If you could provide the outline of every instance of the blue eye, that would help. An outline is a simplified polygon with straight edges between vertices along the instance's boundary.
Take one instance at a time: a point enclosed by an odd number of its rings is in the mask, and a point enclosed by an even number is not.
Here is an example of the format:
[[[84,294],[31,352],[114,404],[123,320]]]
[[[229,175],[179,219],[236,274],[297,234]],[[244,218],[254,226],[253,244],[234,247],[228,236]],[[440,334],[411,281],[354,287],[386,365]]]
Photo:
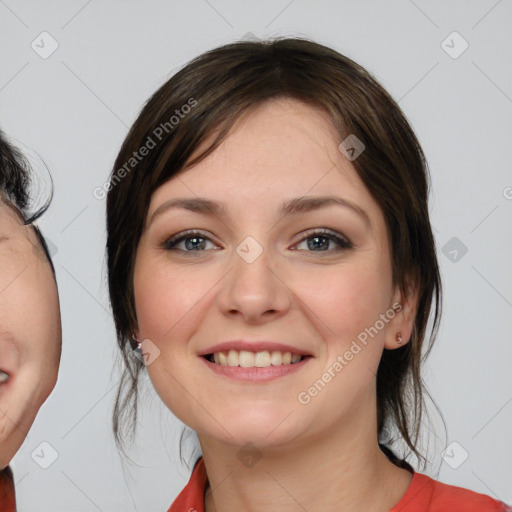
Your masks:
[[[336,234],[336,233],[326,229],[319,229],[311,232],[298,243],[297,245],[309,240],[314,240],[306,245],[311,249],[321,249],[317,250],[305,251],[308,252],[326,252],[330,253],[353,248],[353,244],[347,239]],[[214,243],[199,231],[189,230],[172,237],[166,240],[162,246],[166,250],[170,251],[193,252],[203,252],[208,241]],[[326,248],[330,243],[334,243],[338,247],[330,250]],[[184,249],[177,246],[184,242]]]
[[[321,251],[311,251],[314,252],[337,252],[345,249],[349,249],[353,248],[353,244],[349,240],[334,233],[326,229],[320,229],[310,233],[299,242],[299,244],[309,240],[313,240],[316,242],[307,244],[308,248],[319,248]],[[326,247],[330,242],[333,242],[339,247],[329,251]],[[320,241],[327,241],[327,243],[317,242]]]
[[[174,236],[165,241],[163,245],[164,249],[169,250],[178,250],[182,252],[201,252],[205,247],[205,241],[212,241],[207,237],[200,232],[192,230],[189,230]],[[183,241],[185,242],[185,250],[176,247]]]

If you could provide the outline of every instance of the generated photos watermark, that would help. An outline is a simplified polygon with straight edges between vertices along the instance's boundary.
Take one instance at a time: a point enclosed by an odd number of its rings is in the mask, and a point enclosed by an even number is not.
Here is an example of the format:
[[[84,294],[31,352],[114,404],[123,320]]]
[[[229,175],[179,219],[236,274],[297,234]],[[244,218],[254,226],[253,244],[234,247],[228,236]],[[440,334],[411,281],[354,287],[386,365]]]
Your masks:
[[[169,134],[192,109],[199,104],[192,96],[179,109],[175,109],[175,114],[170,117],[168,121],[159,124],[146,139],[144,143],[140,146],[124,164],[112,174],[111,178],[100,186],[95,187],[93,191],[93,195],[97,200],[104,200],[108,192],[114,187],[129,173],[164,139],[165,135]]]
[[[306,390],[300,392],[297,396],[299,403],[306,405],[324,389],[328,383],[338,375],[368,343],[368,337],[374,338],[396,314],[402,310],[402,306],[399,302],[395,302],[392,308],[389,308],[385,313],[381,313],[379,319],[371,326],[366,328],[357,335],[357,340],[353,340],[350,347],[342,354],[338,355],[336,359],[324,373]],[[364,345],[360,347],[359,343]]]

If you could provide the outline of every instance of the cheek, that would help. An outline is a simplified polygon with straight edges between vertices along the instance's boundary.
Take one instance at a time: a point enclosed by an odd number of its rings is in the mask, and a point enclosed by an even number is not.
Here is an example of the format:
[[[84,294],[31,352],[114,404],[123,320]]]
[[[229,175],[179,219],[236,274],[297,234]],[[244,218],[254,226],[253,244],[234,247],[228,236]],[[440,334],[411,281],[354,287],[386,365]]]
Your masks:
[[[31,265],[27,265],[13,276],[2,275],[0,279],[0,286],[4,289],[1,295],[0,301],[2,312],[2,322],[14,329],[20,334],[20,339],[28,341],[37,338],[39,344],[44,344],[46,350],[52,335],[56,333],[60,317],[56,284],[50,274],[40,268]]]
[[[149,339],[157,348],[152,345],[146,345],[149,352],[157,355],[151,363],[146,366],[146,370],[156,392],[169,409],[180,419],[190,426],[190,417],[201,416],[201,410],[191,415],[190,395],[183,392],[183,386],[191,390],[195,387],[191,380],[189,357],[192,365],[196,356],[186,353],[190,350],[189,341],[200,325],[200,321],[195,314],[202,308],[199,302],[211,286],[197,279],[197,272],[187,272],[187,270],[171,270],[160,261],[145,259],[143,255],[136,263],[134,274],[134,294],[139,336],[140,340]],[[195,396],[199,394],[197,390],[190,392]]]
[[[384,310],[389,293],[386,274],[380,271],[375,262],[371,265],[361,265],[341,266],[328,272],[305,273],[298,277],[294,288],[298,296],[310,310],[313,314],[311,318],[318,318],[315,322],[317,328],[323,335],[324,339],[333,343],[345,344],[350,341],[366,328],[374,324]]]
[[[148,339],[157,346],[160,355],[157,360],[147,368],[152,379],[162,371],[161,365],[169,372],[181,372],[185,360],[192,361],[196,358],[190,341],[203,322],[205,304],[209,299],[209,292],[215,293],[219,276],[212,272],[199,271],[195,265],[173,264],[165,254],[152,254],[146,249],[139,252],[135,263],[134,274],[134,294],[139,340]]]
[[[14,372],[10,387],[5,395],[0,397],[1,406],[11,419],[5,426],[5,436],[12,434],[12,446],[14,451],[22,442],[24,438],[18,438],[18,432],[25,432],[29,430],[40,407],[55,386],[60,358],[61,338],[60,316],[57,289],[51,270],[36,264],[27,264],[0,296],[0,324],[3,329],[9,331],[20,345],[22,357],[11,361]],[[0,280],[0,285],[5,277],[4,273]],[[3,427],[0,423],[0,432]]]
[[[193,279],[187,279],[187,272],[169,272],[160,265],[146,265],[146,269],[151,268],[151,272],[144,270],[140,271],[136,270],[134,276],[134,291],[135,305],[139,331],[141,337],[148,338],[158,344],[173,336],[174,332],[179,329],[186,316],[204,293],[205,288]]]
[[[60,354],[61,338],[61,327],[59,302],[57,288],[53,275],[49,267],[33,266],[27,276],[27,281],[22,291],[24,298],[24,317],[31,319],[26,324],[30,335],[30,339],[34,341],[35,349],[43,355],[47,363]]]

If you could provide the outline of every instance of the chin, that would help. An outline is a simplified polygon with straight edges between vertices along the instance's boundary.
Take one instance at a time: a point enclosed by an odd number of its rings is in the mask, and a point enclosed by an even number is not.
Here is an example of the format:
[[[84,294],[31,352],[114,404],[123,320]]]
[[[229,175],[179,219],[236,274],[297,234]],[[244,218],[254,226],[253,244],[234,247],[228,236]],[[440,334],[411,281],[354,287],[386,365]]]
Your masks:
[[[289,415],[290,411],[286,412],[282,409],[273,413],[261,411],[257,414],[253,411],[251,414],[226,416],[215,416],[220,425],[216,428],[214,432],[211,430],[212,424],[209,420],[206,428],[202,430],[209,436],[213,437],[219,442],[238,447],[242,447],[250,443],[261,449],[268,448],[268,449],[277,448],[290,442],[299,435],[298,426],[292,419],[293,414]]]

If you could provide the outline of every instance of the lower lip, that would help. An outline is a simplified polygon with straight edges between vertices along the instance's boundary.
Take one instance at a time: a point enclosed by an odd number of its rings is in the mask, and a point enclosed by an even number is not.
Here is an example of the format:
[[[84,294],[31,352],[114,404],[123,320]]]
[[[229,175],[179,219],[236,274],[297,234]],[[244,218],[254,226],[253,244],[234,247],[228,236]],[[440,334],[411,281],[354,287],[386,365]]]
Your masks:
[[[304,367],[312,357],[310,356],[303,358],[300,362],[292,364],[283,364],[278,366],[260,367],[252,367],[226,366],[210,362],[206,357],[199,356],[213,372],[239,381],[262,382],[271,381],[281,377],[295,373]]]

